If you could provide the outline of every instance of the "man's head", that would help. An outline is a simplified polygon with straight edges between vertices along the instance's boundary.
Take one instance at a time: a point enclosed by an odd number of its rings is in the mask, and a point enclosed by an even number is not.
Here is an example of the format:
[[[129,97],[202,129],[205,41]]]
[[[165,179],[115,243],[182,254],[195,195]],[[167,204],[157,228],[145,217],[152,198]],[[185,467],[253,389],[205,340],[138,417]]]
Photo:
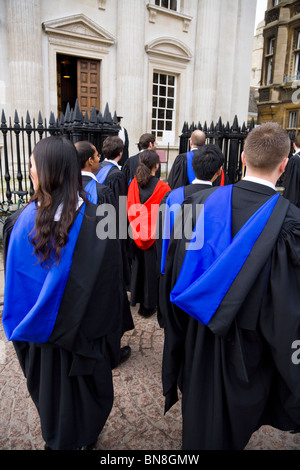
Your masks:
[[[139,140],[139,145],[138,143],[139,150],[144,150],[149,149],[149,150],[153,149],[153,151],[156,147],[156,139],[154,135],[149,133],[142,134]]]
[[[194,130],[191,135],[190,142],[191,148],[199,147],[197,148],[199,148],[205,145],[206,139],[206,135],[203,131],[199,130]]]
[[[99,165],[100,159],[96,148],[91,142],[87,141],[79,141],[74,144],[77,151],[79,164],[81,170],[90,171],[88,172],[96,173],[99,169]]]
[[[224,164],[224,158],[221,149],[217,146],[213,144],[202,146],[199,150],[195,151],[192,164],[193,168],[196,178],[201,180],[208,181],[214,181],[220,174],[222,165]]]
[[[250,132],[245,141],[243,161],[249,169],[266,176],[278,170],[281,165],[285,167],[290,150],[290,140],[287,131],[285,130],[277,123],[270,122],[261,125],[255,128]]]
[[[104,158],[111,160],[119,161],[121,159],[124,147],[124,145],[122,139],[117,136],[109,136],[103,141],[102,152]]]

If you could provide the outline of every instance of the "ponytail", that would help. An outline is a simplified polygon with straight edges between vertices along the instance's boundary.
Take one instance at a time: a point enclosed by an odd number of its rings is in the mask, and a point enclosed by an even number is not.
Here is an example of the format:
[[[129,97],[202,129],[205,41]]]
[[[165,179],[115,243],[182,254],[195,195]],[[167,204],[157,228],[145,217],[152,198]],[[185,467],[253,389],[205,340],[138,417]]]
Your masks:
[[[145,188],[148,185],[152,175],[151,174],[152,171],[159,162],[159,157],[157,153],[153,150],[146,150],[140,154],[140,162],[136,172],[136,178],[138,183],[141,188]]]

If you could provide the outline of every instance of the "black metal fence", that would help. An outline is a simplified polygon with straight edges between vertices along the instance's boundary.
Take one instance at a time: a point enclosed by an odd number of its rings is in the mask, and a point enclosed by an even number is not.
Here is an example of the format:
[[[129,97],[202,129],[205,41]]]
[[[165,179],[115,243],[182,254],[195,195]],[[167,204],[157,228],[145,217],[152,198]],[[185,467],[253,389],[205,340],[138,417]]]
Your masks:
[[[223,153],[225,161],[224,167],[230,183],[234,183],[240,180],[242,176],[243,168],[241,157],[243,150],[245,140],[248,134],[254,127],[254,120],[252,120],[250,126],[246,126],[244,122],[240,128],[237,116],[235,116],[233,124],[230,126],[229,121],[225,126],[222,122],[221,116],[216,125],[212,122],[209,128],[206,123],[202,126],[199,122],[198,125],[193,124],[189,126],[185,121],[180,138],[180,144],[179,153],[186,153],[189,149],[189,140],[193,131],[199,129],[205,132],[207,139],[207,143],[212,143],[218,145],[221,149]]]
[[[78,101],[73,109],[67,106],[65,114],[61,114],[60,118],[55,118],[54,113],[51,113],[49,120],[43,119],[40,112],[37,121],[34,119],[31,121],[28,111],[25,120],[19,117],[16,110],[13,123],[10,117],[7,122],[4,110],[2,110],[0,132],[0,203],[5,201],[9,204],[16,204],[19,197],[11,193],[13,191],[28,191],[27,201],[33,192],[33,188],[29,175],[29,157],[37,141],[51,135],[64,135],[74,143],[81,140],[87,140],[93,143],[101,155],[102,144],[106,137],[110,135],[118,135],[119,129],[116,113],[112,116],[107,103],[103,114],[94,108],[91,110],[90,117],[87,112],[83,115],[78,105]]]

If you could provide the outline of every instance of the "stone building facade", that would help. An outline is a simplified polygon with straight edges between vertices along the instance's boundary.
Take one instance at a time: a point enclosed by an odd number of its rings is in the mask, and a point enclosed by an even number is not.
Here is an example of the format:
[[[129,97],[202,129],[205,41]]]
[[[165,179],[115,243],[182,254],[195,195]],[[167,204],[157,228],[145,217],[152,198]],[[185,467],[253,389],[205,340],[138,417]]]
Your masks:
[[[39,111],[47,118],[52,111],[56,115],[64,111],[67,100],[72,105],[78,99],[81,110],[89,112],[92,106],[103,111],[106,104],[121,117],[129,135],[130,154],[136,153],[139,136],[145,132],[155,132],[160,149],[169,148],[173,158],[178,151],[179,137],[184,121],[192,122],[217,121],[221,115],[223,122],[233,121],[235,114],[241,122],[247,121],[254,23],[255,19],[256,1],[238,0],[50,0],[0,0],[0,108],[5,110],[6,115],[12,115],[15,109],[24,117],[27,109],[32,117],[36,117]]]
[[[268,8],[265,15],[265,26],[263,31],[264,41],[264,46],[262,68],[262,85],[259,91],[258,114],[258,122],[275,121],[279,123],[288,130],[298,132],[300,129],[300,1],[268,0]]]

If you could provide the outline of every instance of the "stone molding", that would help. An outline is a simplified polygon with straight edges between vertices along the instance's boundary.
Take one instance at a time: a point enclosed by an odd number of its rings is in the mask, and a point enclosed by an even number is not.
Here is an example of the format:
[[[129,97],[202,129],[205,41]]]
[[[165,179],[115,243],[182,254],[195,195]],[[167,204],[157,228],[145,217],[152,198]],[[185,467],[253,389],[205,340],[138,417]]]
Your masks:
[[[162,7],[151,4],[147,4],[147,8],[149,12],[149,22],[152,23],[156,23],[157,15],[161,14],[165,15],[169,15],[169,16],[177,19],[182,20],[183,28],[183,32],[188,32],[189,30],[190,24],[193,18],[180,12],[175,11]]]
[[[181,62],[189,62],[192,58],[192,53],[188,47],[183,43],[175,38],[169,37],[160,37],[148,43],[145,47],[146,52],[151,56],[162,57],[166,59],[170,59]]]
[[[50,36],[59,37],[64,39],[79,40],[87,40],[96,43],[100,45],[111,46],[115,44],[115,38],[103,28],[95,23],[83,14],[80,14],[49,21],[43,23],[43,28],[46,34]]]

